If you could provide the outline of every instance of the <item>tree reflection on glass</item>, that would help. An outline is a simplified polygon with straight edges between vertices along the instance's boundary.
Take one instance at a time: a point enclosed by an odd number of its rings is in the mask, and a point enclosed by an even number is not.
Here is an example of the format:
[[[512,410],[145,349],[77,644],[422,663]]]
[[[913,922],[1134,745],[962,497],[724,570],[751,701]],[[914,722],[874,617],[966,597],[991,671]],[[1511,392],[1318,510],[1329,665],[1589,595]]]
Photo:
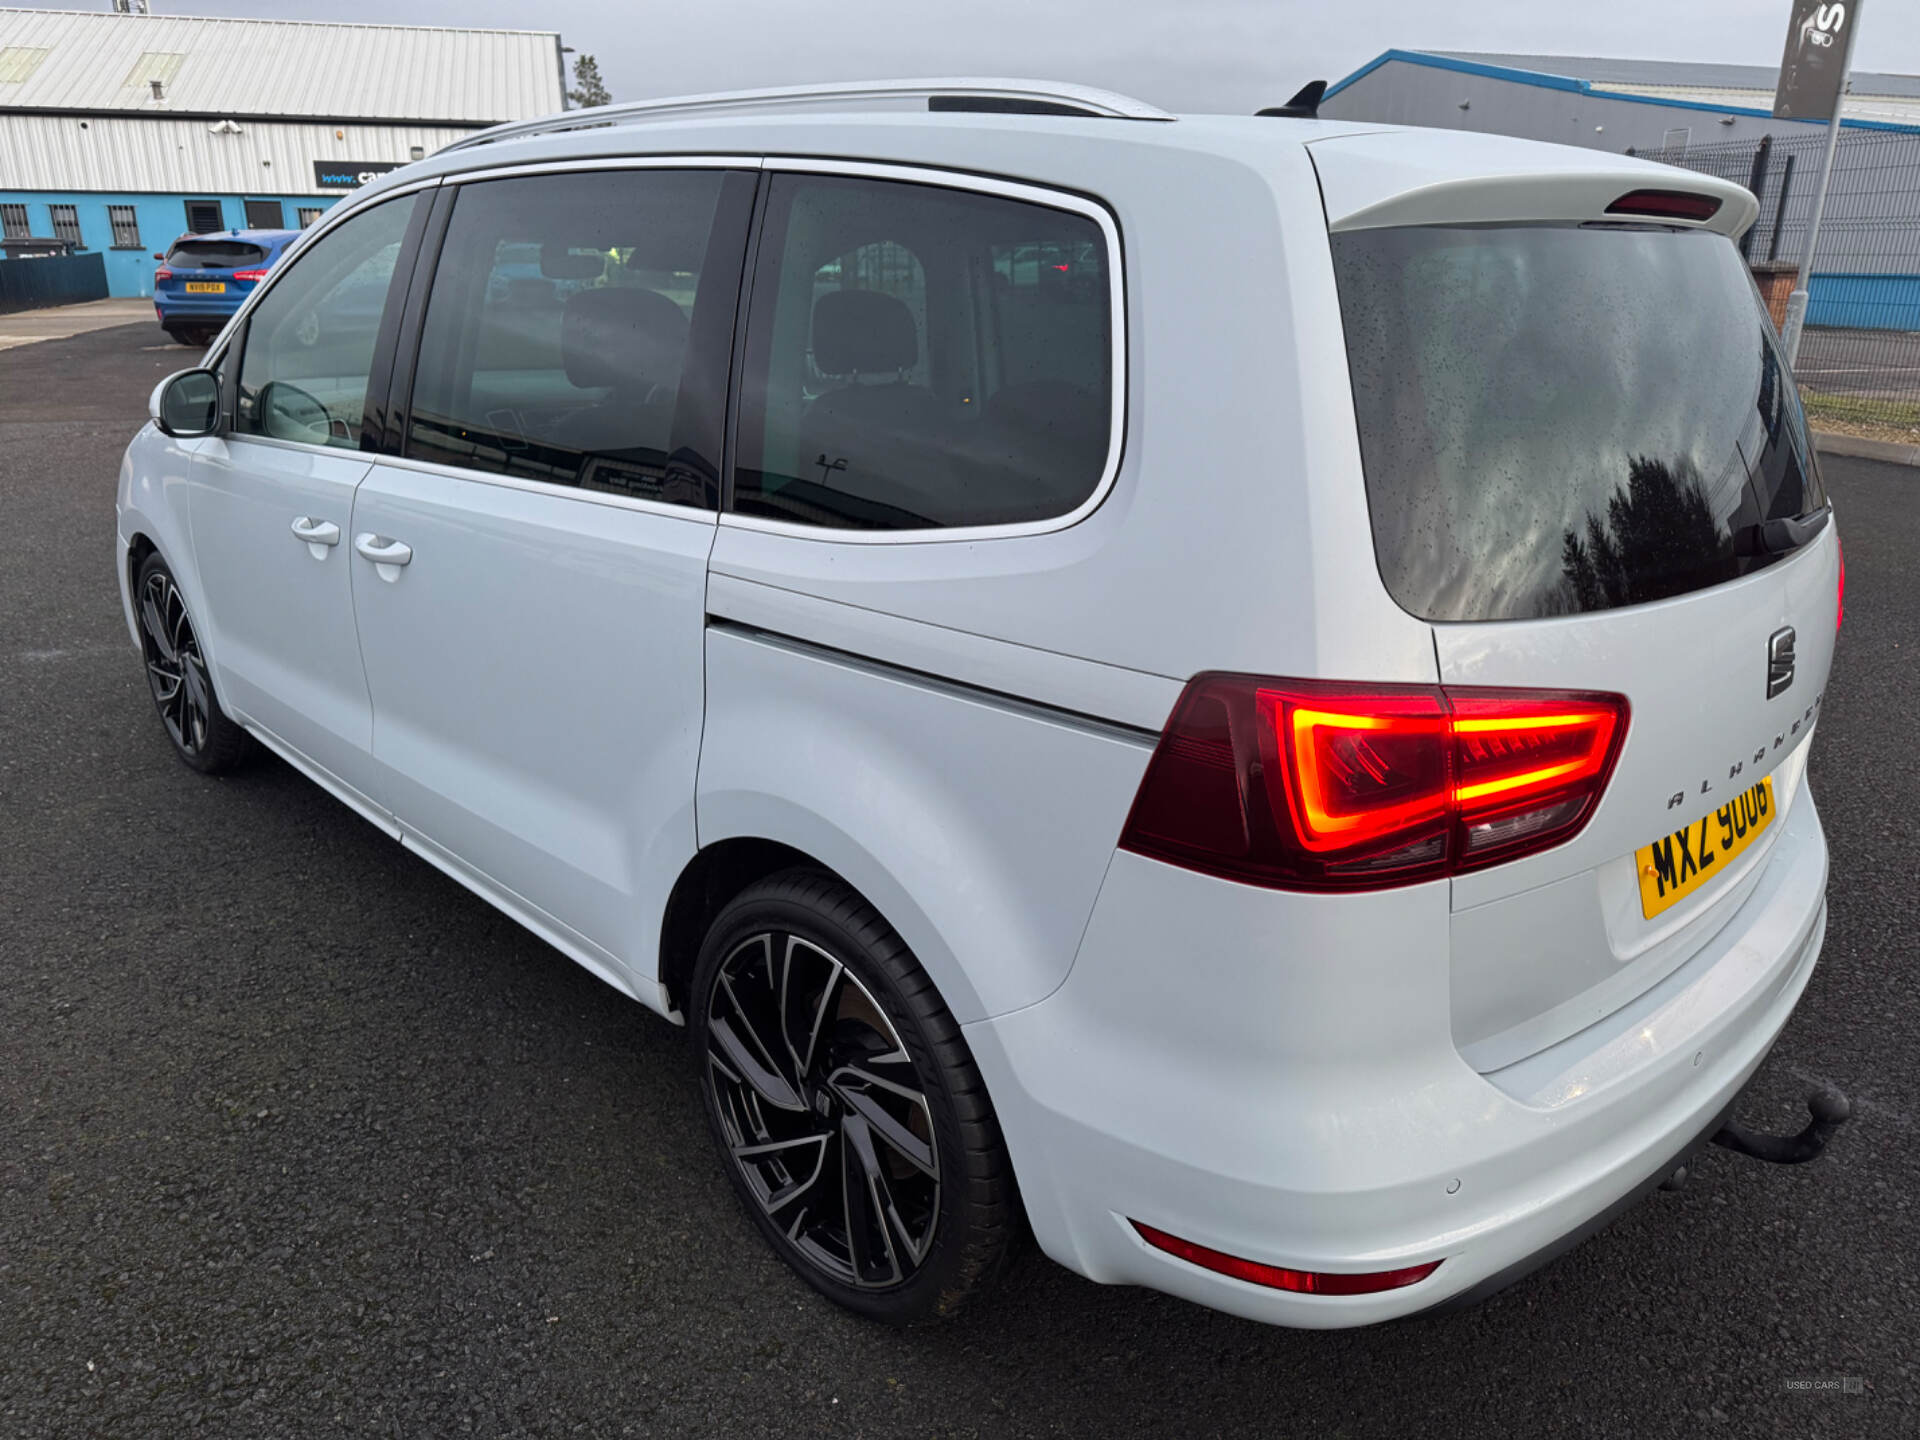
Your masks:
[[[1649,602],[1686,592],[1724,573],[1733,553],[1732,537],[1718,525],[1698,472],[1690,460],[1671,462],[1638,455],[1629,459],[1627,480],[1608,498],[1605,515],[1589,510],[1582,534],[1570,527],[1563,534],[1563,576],[1574,611],[1588,611]]]

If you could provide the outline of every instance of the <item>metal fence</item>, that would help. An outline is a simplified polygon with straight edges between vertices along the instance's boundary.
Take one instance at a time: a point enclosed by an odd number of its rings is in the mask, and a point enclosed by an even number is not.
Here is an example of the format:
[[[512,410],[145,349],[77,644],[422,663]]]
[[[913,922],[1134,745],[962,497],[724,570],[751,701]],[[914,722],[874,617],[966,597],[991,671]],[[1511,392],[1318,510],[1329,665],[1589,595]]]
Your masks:
[[[108,291],[103,256],[94,254],[0,260],[0,313],[106,298]]]
[[[1920,133],[1844,130],[1839,141],[1809,289],[1810,304],[1795,371],[1814,425],[1909,441],[1920,440]],[[1759,216],[1741,244],[1778,323],[1804,252],[1826,137],[1824,126],[1807,134],[1698,146],[1645,155],[1745,184],[1760,201]]]

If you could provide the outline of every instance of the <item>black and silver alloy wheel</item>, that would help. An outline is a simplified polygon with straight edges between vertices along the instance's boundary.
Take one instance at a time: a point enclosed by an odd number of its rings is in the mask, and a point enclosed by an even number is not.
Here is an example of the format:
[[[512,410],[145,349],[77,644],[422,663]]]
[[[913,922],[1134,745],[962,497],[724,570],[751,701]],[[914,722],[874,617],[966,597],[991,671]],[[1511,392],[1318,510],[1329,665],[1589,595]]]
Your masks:
[[[212,692],[205,665],[184,601],[171,575],[162,567],[150,570],[142,581],[138,609],[149,683],[159,712],[171,738],[182,751],[193,755],[204,751],[208,740]]]
[[[928,1253],[939,1216],[939,1162],[932,1138],[931,1112],[902,1041],[866,988],[831,954],[797,934],[769,929],[741,941],[721,963],[717,983],[708,993],[706,1061],[731,1157],[763,1212],[810,1261],[846,1284],[866,1288],[896,1285],[916,1271]]]
[[[149,686],[157,711],[178,755],[190,766],[205,773],[217,773],[235,764],[247,754],[250,738],[219,710],[208,669],[186,602],[171,572],[157,554],[148,555],[134,577],[135,608]]]
[[[861,897],[825,871],[795,868],[750,886],[715,918],[695,969],[688,1006],[709,1119],[728,1171],[757,1225],[792,1267],[831,1299],[871,1317],[903,1325],[950,1315],[995,1277],[1006,1251],[1015,1209],[1012,1171],[981,1078],[954,1021],[906,945]]]

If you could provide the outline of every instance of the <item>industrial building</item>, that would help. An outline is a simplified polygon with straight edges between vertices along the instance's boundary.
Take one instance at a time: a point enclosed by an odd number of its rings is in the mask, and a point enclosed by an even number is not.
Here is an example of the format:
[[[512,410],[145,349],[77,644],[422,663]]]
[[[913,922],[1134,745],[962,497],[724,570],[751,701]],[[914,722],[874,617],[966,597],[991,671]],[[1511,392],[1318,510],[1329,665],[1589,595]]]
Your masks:
[[[1319,110],[1332,117],[1503,134],[1633,154],[1713,173],[1749,186],[1761,203],[1760,217],[1742,244],[1770,306],[1780,314],[1800,261],[1828,127],[1824,121],[1777,119],[1771,114],[1778,67],[1580,57],[1389,50],[1330,88]],[[1854,72],[1842,104],[1842,134],[1810,285],[1809,325],[1852,329],[1920,331],[1920,76]]]
[[[483,127],[560,111],[565,106],[564,55],[556,33],[0,8],[0,241],[52,238],[103,256],[110,295],[150,296],[155,255],[183,233],[239,228],[302,228],[358,185]]]
[[[1386,51],[1328,89],[1319,110],[1324,116],[1502,134],[1637,154],[1684,153],[1690,146],[1821,132],[1824,122],[1775,119],[1771,113],[1778,67],[1584,57],[1405,51]],[[1842,107],[1844,130],[1920,133],[1920,77],[1854,71]]]

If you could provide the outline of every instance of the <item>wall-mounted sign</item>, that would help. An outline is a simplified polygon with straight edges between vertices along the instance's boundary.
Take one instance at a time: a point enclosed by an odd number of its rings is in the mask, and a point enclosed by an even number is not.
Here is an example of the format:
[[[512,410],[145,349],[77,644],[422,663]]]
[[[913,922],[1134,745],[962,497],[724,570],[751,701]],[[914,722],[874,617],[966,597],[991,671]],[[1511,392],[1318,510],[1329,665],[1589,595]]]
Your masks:
[[[1773,110],[1775,118],[1830,121],[1837,110],[1846,67],[1849,34],[1846,27],[1856,22],[1859,0],[1795,0]]]
[[[401,162],[372,162],[352,160],[315,161],[313,167],[316,186],[323,190],[348,190],[358,188],[400,167]]]

